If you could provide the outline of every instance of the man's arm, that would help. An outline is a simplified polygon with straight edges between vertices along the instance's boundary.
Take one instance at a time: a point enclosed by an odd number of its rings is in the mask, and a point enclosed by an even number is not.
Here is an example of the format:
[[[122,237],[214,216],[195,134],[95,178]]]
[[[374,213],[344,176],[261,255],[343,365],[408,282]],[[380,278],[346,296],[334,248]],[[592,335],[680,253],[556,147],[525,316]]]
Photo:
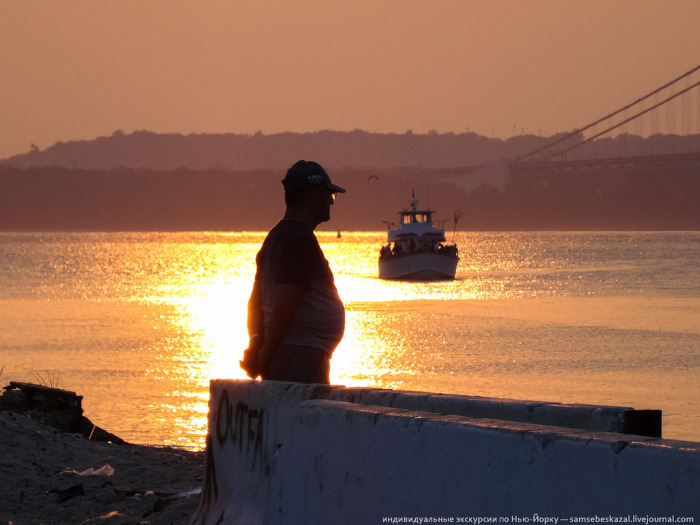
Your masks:
[[[290,328],[297,307],[302,295],[308,288],[302,284],[294,283],[279,284],[273,304],[273,308],[265,331],[263,345],[260,351],[258,363],[258,370],[264,375],[268,364],[274,352]]]
[[[249,343],[248,347],[243,354],[243,358],[240,362],[241,367],[251,379],[255,379],[259,375],[258,366],[258,362],[259,352],[263,342],[264,320],[264,313],[262,307],[262,294],[261,289],[256,279],[248,303],[247,327],[249,335]]]
[[[262,292],[257,279],[254,283],[252,292],[248,302],[248,309],[247,326],[249,337],[251,338],[255,335],[262,336],[264,329],[264,315],[262,307]]]

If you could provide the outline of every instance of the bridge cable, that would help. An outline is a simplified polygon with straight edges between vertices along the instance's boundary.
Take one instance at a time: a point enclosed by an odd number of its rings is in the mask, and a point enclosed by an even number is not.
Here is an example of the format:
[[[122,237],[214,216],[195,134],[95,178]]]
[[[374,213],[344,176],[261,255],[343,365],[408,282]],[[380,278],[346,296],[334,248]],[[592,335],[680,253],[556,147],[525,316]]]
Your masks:
[[[577,129],[553,142],[528,153],[514,160],[514,163],[519,162],[568,139],[620,113],[659,92],[676,83],[682,79],[692,74],[696,71],[700,69],[700,64],[684,74],[660,87],[620,109],[609,114],[582,128]],[[637,115],[631,119],[626,120],[625,123],[647,112],[646,111]],[[661,103],[662,104],[675,97],[672,97]],[[651,109],[657,108],[658,104]],[[615,129],[611,128],[605,132]],[[689,90],[687,89],[680,93],[682,93]],[[573,148],[568,148],[566,151]],[[555,155],[550,155],[548,158]]]
[[[673,95],[641,112],[595,135],[566,149],[552,153],[544,159],[546,160],[555,156],[561,155],[571,150],[579,147],[635,119],[653,110],[666,103],[687,92],[700,85],[700,80],[694,84]]]

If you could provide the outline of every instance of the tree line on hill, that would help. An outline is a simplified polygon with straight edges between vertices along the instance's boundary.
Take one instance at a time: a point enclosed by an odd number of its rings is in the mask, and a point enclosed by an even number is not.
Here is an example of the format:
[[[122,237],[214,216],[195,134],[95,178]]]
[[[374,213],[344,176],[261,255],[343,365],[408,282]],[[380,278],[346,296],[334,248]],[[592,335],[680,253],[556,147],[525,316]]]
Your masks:
[[[41,151],[34,150],[3,160],[0,164],[18,167],[60,166],[88,169],[105,169],[118,167],[151,169],[168,171],[183,168],[202,170],[218,168],[234,171],[273,169],[283,169],[302,158],[319,161],[328,168],[348,167],[387,168],[398,166],[437,168],[480,164],[522,153],[549,140],[533,136],[515,137],[507,141],[487,138],[474,133],[422,134],[378,134],[358,130],[351,132],[322,131],[311,133],[282,133],[270,135],[206,134],[159,134],[142,130],[127,135],[118,130],[110,136],[81,141],[59,142]]]
[[[584,141],[582,134],[562,134],[546,137],[531,135],[517,135],[505,140],[487,137],[473,133],[426,133],[382,134],[356,130],[351,132],[321,131],[310,133],[282,133],[269,135],[205,134],[159,134],[143,130],[127,134],[118,130],[110,136],[88,140],[60,142],[42,150],[34,148],[29,152],[0,161],[0,165],[26,168],[56,166],[85,169],[129,168],[168,171],[184,168],[196,170],[223,169],[228,171],[283,170],[299,159],[316,160],[328,168],[385,169],[400,167],[436,169],[482,165],[509,159],[514,159],[569,136],[562,144],[568,147]],[[613,139],[601,138],[586,145],[584,150],[575,150],[576,154],[606,157],[646,155],[667,152],[699,151],[700,136],[655,135],[645,138],[622,133]]]

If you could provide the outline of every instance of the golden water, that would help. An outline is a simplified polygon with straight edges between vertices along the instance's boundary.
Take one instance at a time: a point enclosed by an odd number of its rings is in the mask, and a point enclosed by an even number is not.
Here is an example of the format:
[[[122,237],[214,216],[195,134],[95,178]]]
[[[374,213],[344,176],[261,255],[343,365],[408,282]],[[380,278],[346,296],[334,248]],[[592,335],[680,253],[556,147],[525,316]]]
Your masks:
[[[317,233],[335,275],[337,287],[347,309],[346,333],[332,360],[331,380],[338,384],[565,402],[592,403],[663,409],[665,438],[700,440],[700,388],[696,382],[700,368],[700,233],[579,233],[457,233],[461,258],[456,281],[429,283],[379,281],[376,264],[383,233]],[[62,234],[0,234],[0,368],[4,365],[3,380],[38,380],[83,394],[85,414],[95,423],[131,442],[202,448],[205,439],[209,379],[246,377],[237,365],[246,342],[246,305],[255,269],[254,258],[265,233],[71,233]]]

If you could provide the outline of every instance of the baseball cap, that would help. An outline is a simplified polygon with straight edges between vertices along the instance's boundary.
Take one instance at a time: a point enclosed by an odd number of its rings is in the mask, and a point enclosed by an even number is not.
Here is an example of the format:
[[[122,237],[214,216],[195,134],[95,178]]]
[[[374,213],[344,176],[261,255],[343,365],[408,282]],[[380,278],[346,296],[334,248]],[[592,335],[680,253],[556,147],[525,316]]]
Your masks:
[[[345,193],[346,190],[332,183],[330,177],[322,166],[316,162],[303,160],[300,160],[289,168],[284,179],[282,181],[285,191],[290,191],[320,185],[334,192]]]

